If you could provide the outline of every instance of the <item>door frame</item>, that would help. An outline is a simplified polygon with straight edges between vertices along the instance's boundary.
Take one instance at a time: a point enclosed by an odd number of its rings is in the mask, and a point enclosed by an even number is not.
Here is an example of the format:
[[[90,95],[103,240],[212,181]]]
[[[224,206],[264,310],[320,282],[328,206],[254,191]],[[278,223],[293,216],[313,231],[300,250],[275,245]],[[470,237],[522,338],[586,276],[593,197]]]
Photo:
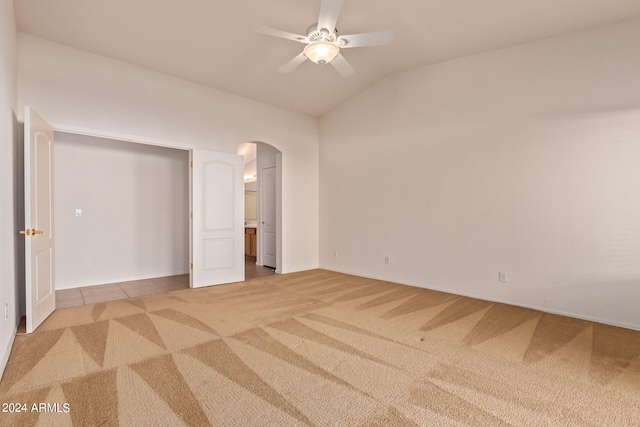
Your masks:
[[[168,148],[188,151],[190,162],[193,160],[193,149],[202,149],[192,144],[179,143],[160,139],[132,135],[115,132],[98,130],[76,126],[49,122],[55,132],[60,132],[115,140],[148,145],[158,146]],[[193,288],[193,277],[191,265],[193,261],[193,223],[190,213],[189,218],[189,263],[188,270],[190,287]],[[192,173],[192,169],[189,168],[188,178],[189,184],[189,204],[188,208],[191,213],[193,205],[193,199],[192,194],[193,190]]]

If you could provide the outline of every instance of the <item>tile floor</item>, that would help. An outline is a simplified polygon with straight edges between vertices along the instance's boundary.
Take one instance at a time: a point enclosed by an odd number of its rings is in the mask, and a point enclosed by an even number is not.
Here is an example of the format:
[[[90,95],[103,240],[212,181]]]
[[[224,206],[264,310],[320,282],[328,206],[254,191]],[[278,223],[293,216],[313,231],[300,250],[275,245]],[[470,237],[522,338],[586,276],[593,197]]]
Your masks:
[[[245,259],[245,281],[247,281],[257,277],[269,276],[275,274],[275,270],[269,267],[259,266],[255,264],[255,260]]]
[[[182,289],[189,288],[189,274],[180,275],[117,283],[59,290],[56,291],[56,308],[63,308],[127,298]],[[245,280],[275,274],[273,269],[266,267],[256,266],[255,261],[245,260]]]

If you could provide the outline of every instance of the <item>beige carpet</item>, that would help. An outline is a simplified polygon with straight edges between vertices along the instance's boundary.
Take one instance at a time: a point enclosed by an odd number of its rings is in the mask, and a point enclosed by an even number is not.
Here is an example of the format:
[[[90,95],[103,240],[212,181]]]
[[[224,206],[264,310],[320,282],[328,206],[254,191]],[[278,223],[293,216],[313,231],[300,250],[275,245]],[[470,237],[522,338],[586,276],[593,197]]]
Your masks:
[[[0,413],[0,424],[14,426],[48,425],[205,426],[397,426],[510,426],[640,426],[640,332],[505,305],[315,269],[307,272],[253,279],[243,283],[193,290],[185,290],[58,310],[32,335],[18,335],[0,387],[1,403],[26,404],[26,413]],[[32,411],[34,403],[45,403],[44,412]]]

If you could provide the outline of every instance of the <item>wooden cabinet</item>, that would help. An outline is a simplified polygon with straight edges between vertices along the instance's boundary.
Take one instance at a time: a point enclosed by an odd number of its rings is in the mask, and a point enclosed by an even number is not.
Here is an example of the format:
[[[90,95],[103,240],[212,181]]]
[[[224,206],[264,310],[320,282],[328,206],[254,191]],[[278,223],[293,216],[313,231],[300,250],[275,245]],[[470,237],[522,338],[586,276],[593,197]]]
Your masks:
[[[245,257],[247,257],[255,259],[257,256],[257,241],[256,228],[245,228]]]

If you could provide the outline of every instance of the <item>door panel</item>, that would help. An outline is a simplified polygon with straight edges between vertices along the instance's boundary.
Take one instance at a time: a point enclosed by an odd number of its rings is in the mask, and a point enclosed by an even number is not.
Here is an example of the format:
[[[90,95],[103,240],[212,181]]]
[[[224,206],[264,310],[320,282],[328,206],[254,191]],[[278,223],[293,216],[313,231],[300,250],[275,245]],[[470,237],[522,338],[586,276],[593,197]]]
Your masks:
[[[53,277],[49,272],[53,270],[53,252],[52,248],[46,248],[34,254],[35,268],[34,270],[36,274],[35,281],[38,285],[36,288],[36,301],[42,301],[51,294],[55,292]]]
[[[206,161],[201,164],[205,172],[202,180],[204,193],[204,208],[205,230],[229,230],[234,228],[234,209],[233,202],[234,196],[233,191],[234,165],[229,163],[217,161]],[[221,206],[229,207],[229,209],[221,209]]]
[[[193,164],[192,173],[192,210],[193,214],[192,225],[192,287],[198,287],[244,281],[243,242],[244,229],[243,172],[243,161],[241,156],[231,154],[211,152],[202,150],[193,150],[192,155]]]
[[[26,333],[32,333],[55,309],[55,265],[54,246],[53,149],[54,136],[52,127],[31,109],[26,106],[25,113],[24,181],[25,185],[25,230],[21,232],[25,237]]]
[[[259,182],[261,194],[260,197],[262,203],[260,213],[262,217],[261,221],[262,239],[261,247],[263,251],[262,254],[262,261],[263,265],[276,268],[276,166],[262,168]]]
[[[203,242],[204,259],[205,269],[209,270],[216,269],[224,269],[233,268],[235,261],[234,257],[235,247],[235,243],[234,239],[214,238],[216,239],[205,239]]]

